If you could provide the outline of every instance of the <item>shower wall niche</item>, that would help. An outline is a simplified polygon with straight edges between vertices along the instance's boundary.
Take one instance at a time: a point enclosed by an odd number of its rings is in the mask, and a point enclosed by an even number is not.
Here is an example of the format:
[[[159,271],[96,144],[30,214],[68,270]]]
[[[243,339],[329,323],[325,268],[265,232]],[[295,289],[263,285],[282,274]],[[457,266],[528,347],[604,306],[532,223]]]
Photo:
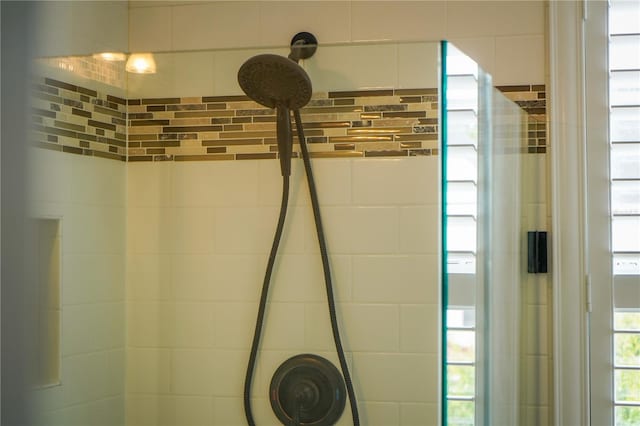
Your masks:
[[[35,303],[29,311],[34,316],[33,321],[36,330],[30,334],[35,338],[31,342],[30,355],[34,358],[29,361],[33,376],[31,381],[35,386],[44,387],[60,384],[60,316],[61,312],[60,299],[61,258],[60,253],[61,244],[60,229],[60,221],[56,219],[39,218],[32,222],[31,246],[35,248],[32,261],[29,280],[34,290],[34,299]]]

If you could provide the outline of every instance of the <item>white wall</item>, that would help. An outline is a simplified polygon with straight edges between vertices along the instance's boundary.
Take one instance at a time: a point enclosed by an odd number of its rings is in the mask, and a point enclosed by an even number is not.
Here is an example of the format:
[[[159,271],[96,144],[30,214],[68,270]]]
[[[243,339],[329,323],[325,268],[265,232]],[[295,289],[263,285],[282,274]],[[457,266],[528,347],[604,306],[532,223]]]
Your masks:
[[[277,161],[247,161],[182,163],[166,162],[130,164],[128,180],[128,218],[127,425],[185,424],[245,425],[242,407],[242,387],[265,265],[278,213],[281,179]],[[438,422],[439,356],[438,189],[439,157],[414,157],[402,159],[321,159],[314,163],[338,300],[338,314],[364,425],[411,424],[434,425]],[[313,351],[337,363],[330,333],[319,254],[301,161],[294,161],[291,207],[274,276],[254,387],[255,414],[258,424],[278,424],[266,398],[270,377],[281,362],[295,354]],[[339,424],[350,424],[348,408]]]
[[[545,83],[545,1],[507,1],[222,1],[200,2],[162,1],[130,1],[129,50],[134,51],[172,51],[229,48],[279,46],[287,48],[292,36],[299,31],[308,31],[315,34],[321,44],[376,41],[434,41],[446,39],[454,43],[473,58],[487,71],[492,74],[496,85]]]
[[[124,329],[125,177],[125,163],[116,161],[39,149],[29,149],[29,216],[36,218],[57,218],[61,220],[62,258],[61,302],[62,308],[61,349],[61,380],[59,385],[34,390],[35,424],[49,425],[124,424]]]
[[[60,56],[85,55],[97,52],[127,52],[128,40],[128,18],[127,1],[111,1],[38,1],[33,3],[32,7],[33,13],[31,25],[35,56]]]

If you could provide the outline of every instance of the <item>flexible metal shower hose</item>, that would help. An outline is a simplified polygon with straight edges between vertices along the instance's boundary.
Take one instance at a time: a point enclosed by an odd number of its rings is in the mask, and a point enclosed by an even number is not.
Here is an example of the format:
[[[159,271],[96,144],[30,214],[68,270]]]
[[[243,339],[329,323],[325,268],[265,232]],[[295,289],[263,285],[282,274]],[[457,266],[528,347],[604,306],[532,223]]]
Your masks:
[[[360,426],[359,414],[354,389],[342,345],[338,326],[330,267],[327,248],[321,218],[318,197],[300,115],[299,111],[295,109],[294,114],[299,141],[309,189],[317,235],[320,248],[332,333],[343,376],[345,381],[354,426]],[[250,402],[252,380],[258,351],[272,273],[284,226],[288,205],[290,177],[285,175],[283,179],[281,209],[272,246],[265,273],[252,345],[244,385],[244,405],[245,415],[249,426],[255,426]]]
[[[280,212],[275,234],[264,277],[253,339],[245,378],[244,389],[244,409],[247,422],[249,426],[255,426],[251,406],[251,388],[256,359],[259,346],[265,310],[267,302],[271,276],[275,262],[276,257],[284,226],[287,210],[289,194],[289,188],[290,176],[283,174],[282,197]]]

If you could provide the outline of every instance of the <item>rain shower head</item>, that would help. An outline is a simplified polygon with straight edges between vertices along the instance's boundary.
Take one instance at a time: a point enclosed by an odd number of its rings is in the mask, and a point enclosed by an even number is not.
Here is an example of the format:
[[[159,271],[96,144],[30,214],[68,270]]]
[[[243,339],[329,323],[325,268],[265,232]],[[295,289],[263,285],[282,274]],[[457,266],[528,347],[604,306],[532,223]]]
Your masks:
[[[261,54],[248,59],[240,68],[238,74],[238,81],[243,91],[252,99],[263,106],[276,109],[277,115],[277,139],[282,175],[289,176],[293,142],[292,137],[290,111],[299,109],[308,103],[312,94],[311,82],[306,72],[294,61],[281,56],[270,54]]]
[[[312,91],[311,81],[303,68],[293,61],[285,57],[272,54],[263,54],[252,57],[241,66],[238,73],[238,81],[243,91],[252,99],[262,105],[271,108],[283,106],[291,110],[299,109],[308,103],[311,97]]]

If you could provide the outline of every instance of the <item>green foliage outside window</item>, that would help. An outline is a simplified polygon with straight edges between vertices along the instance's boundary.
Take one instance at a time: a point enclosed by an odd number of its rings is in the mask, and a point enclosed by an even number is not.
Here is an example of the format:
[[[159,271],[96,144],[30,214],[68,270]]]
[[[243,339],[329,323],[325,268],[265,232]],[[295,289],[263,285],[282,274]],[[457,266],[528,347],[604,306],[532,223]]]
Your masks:
[[[627,366],[640,367],[640,312],[615,312],[615,330],[638,331],[638,333],[615,333],[615,363],[616,367]],[[616,402],[640,402],[640,370],[631,370],[617,369],[615,372],[615,394]],[[615,422],[616,426],[635,426],[640,425],[640,407],[626,406],[617,406],[615,410]]]
[[[474,419],[475,403],[472,401],[448,401],[447,406],[448,417],[447,417],[449,425],[464,426],[474,426]]]
[[[640,424],[640,407],[618,406],[615,410],[615,422],[616,426],[636,426]]]
[[[448,396],[456,397],[472,397],[475,393],[475,365],[447,365]],[[459,330],[453,331],[449,330],[447,338],[447,351],[449,358],[449,362],[454,361],[473,362],[475,358],[475,332],[470,330]],[[447,403],[447,415],[448,425],[463,426],[473,426],[475,419],[475,401],[467,401],[449,400]]]

